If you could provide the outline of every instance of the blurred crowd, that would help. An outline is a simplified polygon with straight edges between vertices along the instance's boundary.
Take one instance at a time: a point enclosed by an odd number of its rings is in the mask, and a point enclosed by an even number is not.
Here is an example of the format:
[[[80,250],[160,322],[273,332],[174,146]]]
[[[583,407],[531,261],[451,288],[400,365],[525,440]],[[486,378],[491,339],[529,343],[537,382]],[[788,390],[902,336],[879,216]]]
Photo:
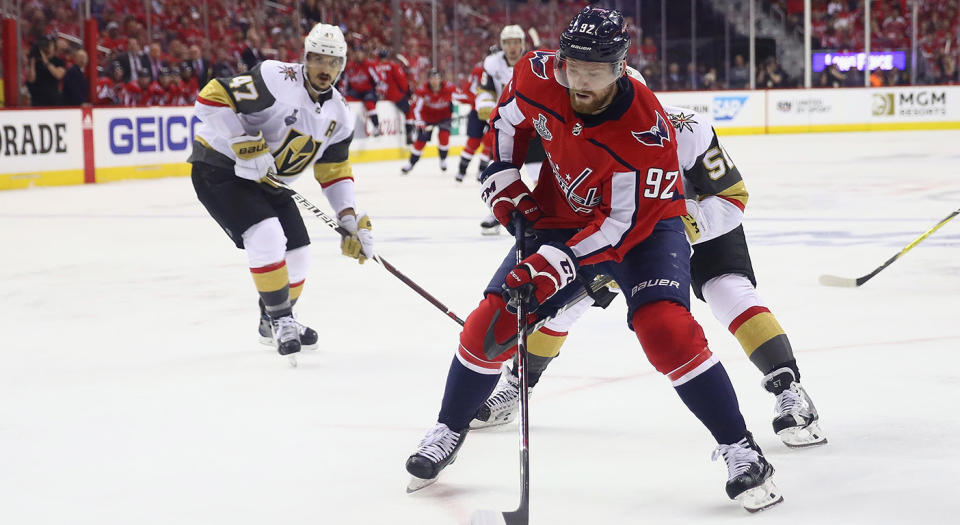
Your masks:
[[[300,61],[303,35],[317,22],[337,24],[344,30],[351,52],[349,60],[377,70],[378,61],[401,64],[412,90],[425,83],[428,71],[436,67],[447,79],[461,86],[472,69],[490,50],[504,24],[519,24],[529,30],[528,47],[554,48],[570,13],[589,2],[582,0],[511,1],[467,0],[441,0],[435,14],[429,1],[404,0],[399,3],[399,22],[394,19],[393,2],[377,0],[204,0],[92,0],[91,13],[98,26],[96,93],[89,94],[85,66],[90,57],[80,49],[83,36],[81,5],[77,0],[28,0],[22,4],[21,102],[34,105],[73,105],[89,98],[99,105],[152,105],[191,104],[207,79],[238,74],[266,59]],[[648,34],[628,16],[634,42],[627,62],[643,73],[651,87],[658,90],[709,89],[744,89],[753,76],[758,88],[795,87],[802,79],[788,76],[774,57],[764,58],[751,72],[743,55],[735,54],[729,64],[663,62],[656,35]],[[958,0],[923,0],[919,5],[920,83],[957,83],[959,13]],[[863,0],[813,0],[814,49],[859,51],[863,46]],[[872,50],[910,50],[910,0],[874,0],[871,6]],[[829,68],[815,78],[814,86],[863,85],[862,73]],[[803,0],[768,0],[786,14],[788,26],[802,25]],[[875,72],[870,81],[875,85],[906,84],[903,71]],[[434,44],[430,36],[435,15],[437,32],[436,66],[433,62]]]

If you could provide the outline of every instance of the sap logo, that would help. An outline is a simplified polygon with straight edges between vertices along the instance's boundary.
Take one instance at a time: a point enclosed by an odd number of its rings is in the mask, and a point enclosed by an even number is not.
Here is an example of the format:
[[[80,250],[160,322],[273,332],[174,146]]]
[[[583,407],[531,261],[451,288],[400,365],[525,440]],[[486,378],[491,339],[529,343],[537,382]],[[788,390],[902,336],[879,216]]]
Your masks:
[[[748,96],[718,96],[713,98],[713,114],[714,120],[721,121],[725,121],[734,119],[742,108]]]
[[[631,290],[631,298],[644,289],[656,286],[665,286],[680,289],[680,283],[674,280],[666,279],[649,279],[651,280],[644,281],[634,286]]]
[[[177,115],[172,117],[152,116],[129,118],[116,118],[109,121],[108,130],[110,151],[117,155],[125,155],[133,153],[147,153],[168,151],[185,151],[191,146],[195,126],[201,121],[195,116],[188,122],[187,117]]]

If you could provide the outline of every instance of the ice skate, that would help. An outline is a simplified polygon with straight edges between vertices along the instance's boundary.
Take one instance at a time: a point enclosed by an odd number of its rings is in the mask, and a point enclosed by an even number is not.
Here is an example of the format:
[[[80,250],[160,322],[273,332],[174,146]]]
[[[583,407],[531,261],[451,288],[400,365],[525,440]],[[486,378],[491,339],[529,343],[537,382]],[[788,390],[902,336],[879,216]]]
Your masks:
[[[455,176],[455,180],[462,183],[466,175],[466,172],[460,172]]]
[[[402,167],[401,168],[401,175],[408,175],[413,168],[413,167],[409,162]]]
[[[476,429],[502,425],[512,422],[516,417],[519,411],[519,378],[508,372],[501,377],[495,390],[478,410],[474,419],[470,424],[470,429]],[[532,393],[532,389],[528,389],[528,396]]]
[[[481,222],[481,231],[482,235],[499,235],[500,231],[500,223],[493,214],[491,214]]]
[[[762,385],[766,390],[776,395],[776,415],[773,420],[773,429],[785,444],[790,447],[799,448],[826,444],[827,440],[820,429],[818,421],[819,417],[814,405],[804,389],[795,379],[793,371],[789,368],[784,367],[773,371],[762,379]]]
[[[412,476],[407,488],[409,494],[434,483],[442,470],[448,465],[454,462],[458,451],[462,444],[468,428],[458,433],[451,430],[443,423],[437,423],[425,436],[421,441],[417,451],[409,457],[406,463],[406,469]]]
[[[317,347],[318,339],[318,333],[310,327],[297,322],[299,329],[301,349],[312,350]],[[275,343],[272,324],[270,317],[265,314],[261,314],[259,328],[260,342],[265,345],[275,346]]]
[[[277,350],[280,355],[287,356],[292,366],[297,367],[296,357],[293,355],[301,351],[301,347],[299,326],[291,314],[280,318],[272,319],[271,323]]]
[[[445,173],[447,169],[447,162],[446,158],[442,158],[441,160],[440,158],[440,167],[441,171]]]
[[[783,501],[783,496],[772,480],[775,468],[764,458],[760,449],[753,440],[752,435],[748,432],[746,437],[737,443],[717,446],[712,455],[714,461],[722,456],[727,464],[728,472],[728,479],[726,483],[726,491],[729,498],[738,501],[749,512],[755,512],[760,511]]]

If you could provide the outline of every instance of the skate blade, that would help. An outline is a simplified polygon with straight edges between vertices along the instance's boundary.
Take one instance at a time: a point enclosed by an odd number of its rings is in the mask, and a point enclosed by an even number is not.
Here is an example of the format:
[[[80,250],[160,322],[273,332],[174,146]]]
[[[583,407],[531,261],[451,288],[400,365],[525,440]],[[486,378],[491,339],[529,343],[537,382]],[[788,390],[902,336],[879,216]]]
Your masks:
[[[484,421],[477,419],[472,420],[470,424],[470,429],[475,430],[505,425],[513,422],[516,417],[516,414],[511,414],[507,417],[502,417],[494,418],[489,421]]]
[[[272,337],[260,336],[259,340],[261,344],[276,348],[276,343]],[[301,350],[316,350],[320,344],[315,343],[310,345],[304,344],[301,345]]]
[[[499,223],[497,226],[488,228],[481,227],[481,234],[485,236],[492,236],[500,234],[500,228]]]
[[[506,525],[506,521],[502,512],[493,510],[478,510],[471,513],[470,524],[473,525]]]
[[[411,478],[406,489],[407,494],[413,493],[433,484],[437,481],[438,477],[427,479],[418,478],[412,475]]]
[[[782,430],[777,434],[787,446],[793,448],[805,448],[827,444],[827,440],[820,428],[818,423],[815,421],[804,427],[793,427]]]
[[[773,482],[772,478],[768,478],[764,483],[756,487],[747,490],[736,496],[736,500],[750,513],[758,512],[766,509],[783,501],[783,497],[779,490]]]

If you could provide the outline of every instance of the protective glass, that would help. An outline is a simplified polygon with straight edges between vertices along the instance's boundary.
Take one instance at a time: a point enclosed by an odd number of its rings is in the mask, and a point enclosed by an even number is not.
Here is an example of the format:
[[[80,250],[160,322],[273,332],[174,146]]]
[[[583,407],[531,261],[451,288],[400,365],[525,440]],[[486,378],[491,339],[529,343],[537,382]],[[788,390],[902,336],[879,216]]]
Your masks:
[[[589,62],[565,57],[562,52],[557,51],[554,69],[555,77],[558,83],[576,91],[600,91],[614,83],[623,73],[623,60],[614,63],[604,62]]]

